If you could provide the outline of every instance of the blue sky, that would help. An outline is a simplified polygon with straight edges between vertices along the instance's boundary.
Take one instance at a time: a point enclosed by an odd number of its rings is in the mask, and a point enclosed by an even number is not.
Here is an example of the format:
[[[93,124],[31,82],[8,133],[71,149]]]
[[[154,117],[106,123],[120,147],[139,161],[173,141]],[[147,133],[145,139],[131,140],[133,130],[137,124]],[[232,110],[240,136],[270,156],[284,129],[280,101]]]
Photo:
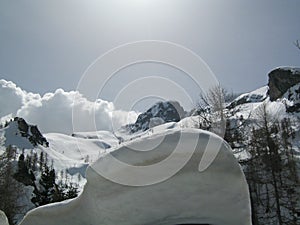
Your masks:
[[[249,91],[267,84],[267,74],[272,68],[280,66],[300,66],[300,51],[292,44],[296,39],[300,39],[300,1],[296,0],[256,0],[252,1],[234,0],[140,0],[91,0],[87,1],[71,0],[28,0],[24,1],[0,0],[0,78],[12,81],[25,90],[42,94],[49,92],[54,92],[58,87],[67,90],[75,90],[81,77],[90,64],[98,57],[116,46],[135,41],[144,40],[161,40],[173,42],[185,46],[199,55],[209,66],[215,74],[222,85],[235,92],[242,92]],[[105,99],[112,101],[109,91]],[[111,89],[122,88],[120,83]],[[134,73],[134,67],[127,71]],[[186,83],[186,81],[178,79],[178,82]],[[138,70],[137,74],[144,71]],[[162,70],[166,72],[173,70]]]

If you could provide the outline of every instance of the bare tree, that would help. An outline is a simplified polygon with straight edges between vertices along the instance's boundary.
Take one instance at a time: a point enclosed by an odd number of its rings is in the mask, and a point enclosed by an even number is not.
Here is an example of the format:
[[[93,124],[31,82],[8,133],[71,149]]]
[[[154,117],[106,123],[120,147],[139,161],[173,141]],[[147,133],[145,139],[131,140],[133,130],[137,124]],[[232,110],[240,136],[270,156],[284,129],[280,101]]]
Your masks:
[[[227,94],[227,91],[219,85],[215,86],[210,89],[205,93],[201,93],[199,101],[196,106],[196,109],[193,115],[195,115],[199,116],[199,120],[198,122],[199,128],[211,131],[221,136],[224,136],[225,124],[226,120],[225,115],[225,98]]]
[[[299,203],[299,179],[297,173],[299,169],[296,159],[293,154],[292,141],[295,136],[291,121],[287,118],[280,120],[275,113],[271,113],[272,109],[267,107],[267,103],[263,103],[254,113],[256,122],[253,127],[250,136],[250,141],[248,149],[251,156],[247,161],[245,168],[245,172],[248,182],[251,195],[253,218],[254,224],[277,224],[281,225],[292,224],[297,224],[297,206]]]

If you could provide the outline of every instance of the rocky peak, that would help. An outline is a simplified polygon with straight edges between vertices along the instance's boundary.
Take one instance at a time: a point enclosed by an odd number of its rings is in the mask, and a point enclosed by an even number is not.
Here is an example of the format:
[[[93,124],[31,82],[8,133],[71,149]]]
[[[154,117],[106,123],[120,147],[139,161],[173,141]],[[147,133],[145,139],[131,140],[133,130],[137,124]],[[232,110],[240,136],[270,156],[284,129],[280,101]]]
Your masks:
[[[185,113],[184,109],[181,106],[178,102],[174,101],[167,101],[165,102],[159,102],[155,104],[145,112],[139,115],[135,123],[134,124],[130,124],[126,127],[128,127],[130,132],[134,133],[138,131],[144,131],[156,125],[157,125],[169,122],[178,122],[184,117]]]
[[[38,144],[47,147],[49,146],[49,144],[45,137],[44,137],[38,129],[36,125],[29,125],[24,119],[19,117],[16,117],[8,123],[5,129],[6,129],[5,135],[6,141],[6,145],[15,145],[20,148],[30,148],[30,143],[32,147],[36,147]]]
[[[273,101],[281,97],[286,93],[288,89],[297,84],[300,82],[300,68],[283,67],[281,68],[277,68],[272,71],[268,74],[269,78],[269,84],[268,82],[270,100]]]

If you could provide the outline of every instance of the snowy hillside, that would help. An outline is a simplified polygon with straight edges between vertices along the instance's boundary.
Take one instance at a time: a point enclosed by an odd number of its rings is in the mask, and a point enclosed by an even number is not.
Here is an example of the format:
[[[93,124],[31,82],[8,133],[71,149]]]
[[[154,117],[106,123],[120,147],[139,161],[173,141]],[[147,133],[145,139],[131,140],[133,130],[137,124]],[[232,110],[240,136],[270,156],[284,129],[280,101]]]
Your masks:
[[[227,124],[225,138],[229,143],[243,167],[251,193],[252,203],[252,216],[253,224],[299,224],[300,220],[300,187],[299,183],[300,169],[300,107],[299,103],[300,91],[299,87],[300,83],[300,74],[298,68],[286,68],[277,68],[269,73],[269,82],[267,95],[265,95],[265,89],[259,89],[253,92],[238,97],[227,109]],[[252,97],[254,93],[255,98]]]
[[[13,121],[8,124],[8,126],[0,130],[4,144],[6,147],[10,145],[16,146],[20,151],[25,148],[25,154],[30,152],[31,149],[38,153],[42,152],[47,153],[49,161],[53,161],[53,166],[58,170],[65,170],[69,168],[76,168],[86,167],[87,164],[94,161],[109,148],[117,145],[118,139],[111,133],[107,131],[91,132],[85,132],[73,134],[72,136],[58,133],[53,133],[45,134],[43,138],[43,142],[45,146],[41,145],[33,145],[30,140],[35,140],[28,135],[29,134],[24,135],[18,125],[17,121]],[[80,173],[84,177],[84,171]]]
[[[80,193],[85,183],[85,172],[87,167],[90,163],[95,161],[109,148],[113,147],[118,143],[118,139],[111,133],[107,131],[102,131],[90,133],[76,133],[71,136],[57,133],[50,133],[43,136],[38,130],[37,126],[28,125],[22,118],[17,118],[7,123],[5,127],[0,130],[0,138],[1,142],[0,151],[0,165],[5,164],[0,170],[0,176],[9,173],[13,183],[16,178],[18,182],[16,184],[20,190],[20,195],[16,194],[17,201],[15,207],[22,206],[17,215],[9,218],[15,222],[21,220],[27,211],[35,207],[55,201],[60,201],[67,198],[76,196],[78,192]],[[47,180],[47,176],[51,177],[51,173],[56,175],[53,181],[53,189],[50,184],[44,184],[42,179]],[[10,168],[5,161],[8,154],[12,157],[11,164],[13,167],[13,172],[5,171]],[[45,187],[49,187],[49,193],[44,192]],[[61,197],[57,197],[57,191],[58,189]],[[11,154],[7,151],[11,149]]]
[[[237,106],[248,103],[252,103],[261,102],[267,98],[268,94],[268,90],[269,90],[268,86],[263,86],[265,87],[260,88],[249,93],[246,93],[241,95],[232,101],[227,107],[231,109]]]
[[[26,194],[21,203],[29,207],[17,216],[18,222],[27,210],[42,205],[63,200],[68,196],[72,198],[76,197],[77,192],[82,193],[77,199],[45,207],[32,211],[23,224],[36,224],[41,214],[54,215],[59,220],[53,220],[53,224],[64,222],[75,224],[70,216],[88,215],[88,220],[77,218],[77,221],[84,223],[98,221],[100,213],[104,224],[120,224],[119,219],[132,214],[131,220],[138,224],[192,223],[196,222],[218,224],[239,224],[228,219],[233,208],[228,208],[228,212],[221,213],[217,220],[217,215],[205,210],[199,198],[203,198],[206,206],[215,203],[229,193],[227,201],[236,203],[233,192],[245,195],[244,183],[238,191],[232,184],[230,190],[216,189],[212,194],[213,187],[206,189],[202,185],[206,178],[192,173],[187,169],[161,186],[128,188],[107,181],[94,172],[102,168],[109,174],[120,175],[118,182],[127,185],[129,181],[140,181],[144,180],[133,172],[128,176],[126,169],[114,165],[109,155],[117,156],[122,161],[140,166],[156,162],[161,156],[160,151],[164,151],[163,155],[171,153],[168,149],[178,141],[175,137],[178,132],[184,132],[183,147],[188,153],[195,136],[217,137],[198,128],[216,132],[212,125],[220,123],[220,116],[210,108],[205,109],[204,114],[185,113],[178,102],[159,102],[140,115],[135,121],[112,132],[107,130],[83,132],[76,132],[72,134],[51,133],[41,134],[36,127],[28,124],[20,117],[0,129],[0,155],[5,157],[8,145],[13,145],[17,153],[11,161],[18,179],[24,183],[22,187]],[[223,172],[234,170],[238,171],[231,182],[245,181],[237,166],[230,167],[226,163],[229,157],[233,166],[236,162],[232,159],[231,150],[242,167],[249,185],[252,202],[252,216],[253,224],[270,224],[300,222],[300,187],[299,183],[300,169],[300,75],[297,68],[277,68],[269,73],[269,85],[239,96],[221,109],[226,124],[223,136],[232,149],[225,147],[225,152],[219,153],[227,159],[219,161],[220,165],[212,164],[218,173],[207,174],[211,177],[217,177],[220,183],[234,174]],[[50,189],[50,198],[41,203],[41,194],[44,189],[41,179],[51,170],[55,170],[55,182]],[[24,177],[17,168],[25,162],[31,165]],[[245,211],[234,210],[246,219],[248,211],[248,199],[243,202]],[[92,207],[82,210],[81,205],[97,204],[97,207]],[[59,210],[71,210],[69,216],[58,213]],[[211,220],[203,219],[201,212],[196,211],[200,208]],[[199,145],[206,146],[207,141],[200,139]],[[58,198],[56,193],[59,189],[64,198]],[[185,208],[196,207],[185,215]],[[189,165],[195,167],[201,157],[198,155],[198,160]],[[234,207],[227,202],[219,204]],[[167,213],[171,220],[164,220]],[[120,201],[128,207],[120,207]],[[45,220],[45,224],[51,224],[51,220]],[[199,187],[201,191],[196,192],[195,186]],[[213,198],[212,203],[205,196]],[[147,208],[147,213],[139,209]],[[167,194],[172,189],[172,196]],[[161,170],[156,174],[164,174]],[[157,206],[157,210],[153,209],[153,205]],[[215,185],[221,186],[216,180]],[[185,190],[181,189],[183,182]],[[31,170],[37,167],[36,172]],[[63,190],[67,185],[69,189]],[[129,200],[135,201],[133,205]]]

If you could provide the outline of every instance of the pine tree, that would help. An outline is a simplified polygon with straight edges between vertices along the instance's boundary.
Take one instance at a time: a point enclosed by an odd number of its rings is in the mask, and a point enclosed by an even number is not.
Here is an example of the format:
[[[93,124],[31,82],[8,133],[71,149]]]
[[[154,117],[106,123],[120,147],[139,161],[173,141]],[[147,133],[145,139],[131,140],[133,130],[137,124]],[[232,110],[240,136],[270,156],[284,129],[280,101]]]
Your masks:
[[[39,168],[41,172],[43,170],[44,162],[44,155],[43,151],[41,151],[39,159]]]
[[[18,200],[19,196],[23,194],[20,183],[17,182],[13,177],[14,170],[13,167],[13,158],[14,160],[16,154],[16,150],[12,147],[8,146],[5,153],[4,154],[0,156],[0,194],[1,192],[0,199],[0,210],[4,211],[7,217],[10,224],[14,224],[16,223],[15,218],[16,214],[20,212],[21,212],[22,207],[23,206],[19,205]]]
[[[264,105],[262,106],[257,124],[252,129],[248,150],[251,156],[244,164],[244,170],[248,183],[251,196],[252,208],[253,224],[277,224],[282,225],[293,224],[297,224],[296,209],[300,202],[299,197],[299,180],[297,174],[298,169],[296,161],[293,155],[293,150],[290,141],[295,135],[289,120],[285,119],[280,122],[275,118],[270,117]]]

